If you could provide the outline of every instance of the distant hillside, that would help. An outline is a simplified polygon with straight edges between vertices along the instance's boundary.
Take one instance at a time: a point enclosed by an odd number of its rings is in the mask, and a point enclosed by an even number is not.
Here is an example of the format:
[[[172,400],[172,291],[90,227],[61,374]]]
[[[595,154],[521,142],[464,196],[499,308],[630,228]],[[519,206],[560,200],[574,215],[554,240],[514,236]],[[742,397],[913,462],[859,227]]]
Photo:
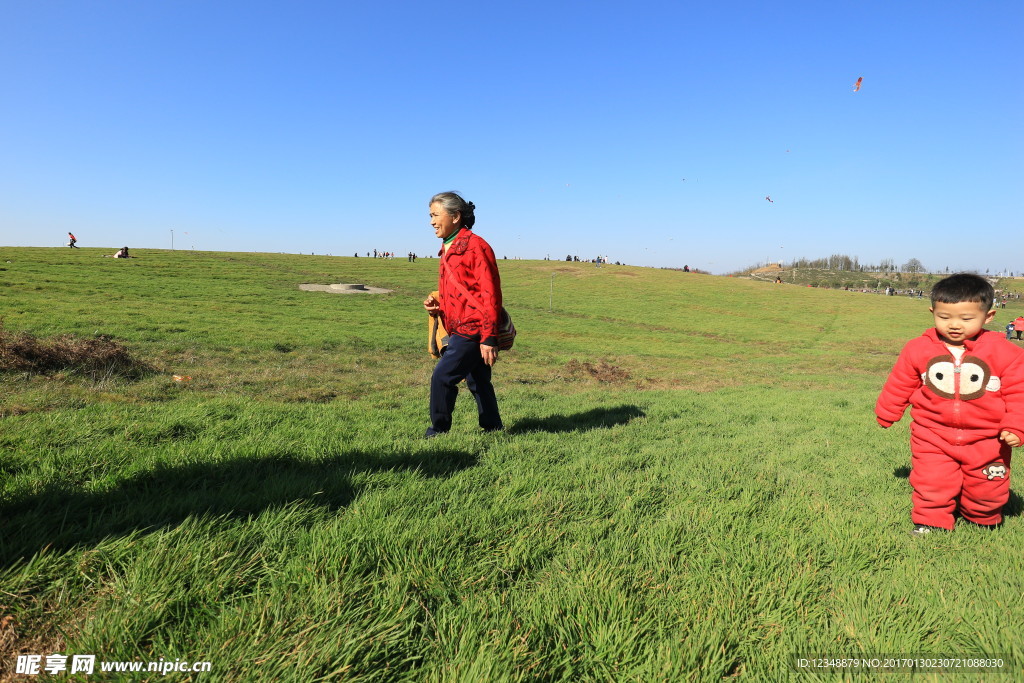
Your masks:
[[[947,273],[916,273],[853,271],[822,268],[790,267],[783,264],[770,264],[766,266],[753,268],[734,274],[734,277],[744,277],[755,280],[774,282],[779,277],[784,284],[796,284],[806,286],[840,289],[846,288],[853,289],[883,290],[889,286],[901,291],[913,289],[929,291],[934,283],[948,275]],[[989,277],[990,281],[997,290],[1009,292],[1024,293],[1024,278],[1003,278]]]

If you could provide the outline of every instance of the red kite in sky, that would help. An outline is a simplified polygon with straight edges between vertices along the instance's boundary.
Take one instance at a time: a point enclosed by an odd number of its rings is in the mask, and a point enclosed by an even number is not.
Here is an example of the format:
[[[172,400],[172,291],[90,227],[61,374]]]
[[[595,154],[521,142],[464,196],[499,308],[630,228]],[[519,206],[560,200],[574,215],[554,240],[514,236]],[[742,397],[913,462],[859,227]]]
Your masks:
[[[858,92],[861,87],[863,79],[863,77],[859,77],[856,82],[854,87],[853,92]]]

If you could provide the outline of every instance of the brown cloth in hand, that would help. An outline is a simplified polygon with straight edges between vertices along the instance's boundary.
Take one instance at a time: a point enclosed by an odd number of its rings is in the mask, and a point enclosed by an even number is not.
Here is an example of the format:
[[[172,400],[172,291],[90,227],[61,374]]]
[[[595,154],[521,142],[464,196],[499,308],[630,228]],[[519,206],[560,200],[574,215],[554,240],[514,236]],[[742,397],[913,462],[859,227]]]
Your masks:
[[[441,354],[448,344],[449,338],[441,319],[440,315],[428,315],[428,351],[431,356],[436,359],[440,358]],[[440,300],[440,296],[438,291],[434,291],[429,294],[436,300]]]

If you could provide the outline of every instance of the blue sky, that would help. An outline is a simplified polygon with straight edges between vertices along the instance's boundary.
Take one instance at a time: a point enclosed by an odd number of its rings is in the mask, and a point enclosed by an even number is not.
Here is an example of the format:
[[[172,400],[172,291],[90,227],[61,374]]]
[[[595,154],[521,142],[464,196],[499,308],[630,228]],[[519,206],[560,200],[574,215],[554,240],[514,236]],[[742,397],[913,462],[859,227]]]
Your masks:
[[[210,250],[348,254],[376,249],[427,254],[438,248],[428,221],[427,200],[436,192],[455,188],[477,205],[477,228],[500,256],[531,258],[602,255],[634,265],[698,267],[718,273],[769,260],[848,254],[865,263],[916,258],[932,269],[1024,270],[1021,38],[1024,33],[1024,4],[1010,1],[727,2],[412,2],[108,1],[0,2],[0,245],[59,247],[70,229],[84,246],[170,248]]]

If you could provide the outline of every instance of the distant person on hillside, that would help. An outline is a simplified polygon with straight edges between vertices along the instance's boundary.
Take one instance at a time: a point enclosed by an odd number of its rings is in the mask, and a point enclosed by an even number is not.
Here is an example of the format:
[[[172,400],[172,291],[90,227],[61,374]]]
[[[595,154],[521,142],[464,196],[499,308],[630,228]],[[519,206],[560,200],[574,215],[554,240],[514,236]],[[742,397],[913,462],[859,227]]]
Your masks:
[[[1002,523],[1002,509],[1009,497],[1010,450],[1024,442],[1024,350],[999,338],[999,333],[983,329],[994,317],[992,285],[978,275],[960,273],[940,280],[930,292],[934,327],[905,345],[875,405],[876,421],[885,428],[900,420],[907,406],[911,405],[912,499],[912,535],[921,536],[938,529],[953,530],[955,512],[971,523],[990,528]]]
[[[434,369],[431,380],[430,401],[430,426],[424,435],[428,438],[450,431],[459,384],[464,379],[477,404],[479,426],[487,432],[504,429],[491,379],[492,367],[498,359],[499,320],[502,308],[502,297],[499,274],[494,253],[489,244],[471,230],[475,222],[475,205],[452,191],[436,194],[429,202],[431,224],[442,243],[439,266],[439,299],[431,295],[423,303],[429,315],[439,315],[450,337],[448,345]]]
[[[68,236],[69,240],[67,246],[71,248],[77,248],[76,245],[77,240],[75,236],[70,232],[68,232]]]
[[[1016,334],[1016,339],[1021,340],[1022,336],[1022,332],[1024,332],[1024,317],[1019,317],[1014,320],[1014,327]]]
[[[127,246],[120,249],[112,255],[104,255],[114,258],[135,258],[129,255],[129,251]]]
[[[1005,330],[1006,330],[1006,340],[1012,340],[1013,338],[1015,329],[1015,325],[1013,321],[1007,323]]]

